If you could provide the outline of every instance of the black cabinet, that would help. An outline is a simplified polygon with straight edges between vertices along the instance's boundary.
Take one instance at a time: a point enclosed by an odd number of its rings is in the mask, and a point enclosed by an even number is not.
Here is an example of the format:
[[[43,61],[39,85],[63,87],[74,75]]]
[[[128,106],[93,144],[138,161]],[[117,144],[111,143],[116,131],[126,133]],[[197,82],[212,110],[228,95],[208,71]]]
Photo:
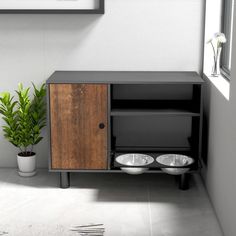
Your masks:
[[[202,112],[202,93],[203,79],[195,72],[119,72],[97,71],[90,72],[86,71],[57,71],[47,80],[48,88],[54,84],[84,84],[96,84],[99,88],[99,84],[105,86],[107,89],[106,97],[93,100],[93,106],[98,108],[101,107],[99,103],[108,104],[103,114],[106,114],[107,120],[106,128],[104,130],[101,123],[98,127],[106,132],[107,140],[105,154],[107,161],[107,170],[96,170],[90,169],[82,170],[73,166],[68,169],[53,169],[51,165],[48,169],[62,173],[61,179],[66,182],[68,176],[68,172],[90,171],[105,172],[119,172],[122,166],[115,161],[115,157],[123,153],[130,153],[135,152],[151,154],[154,158],[163,153],[177,153],[191,156],[195,161],[191,167],[190,171],[195,171],[199,169],[199,160],[201,156]],[[160,166],[155,162],[149,166],[149,172],[160,172]],[[60,94],[63,98],[70,94]],[[50,119],[50,100],[49,102],[49,121]],[[93,148],[93,154],[96,155],[96,150]],[[79,131],[73,135],[80,135]],[[51,141],[50,148],[53,149]],[[56,129],[56,124],[54,124],[54,129]],[[50,153],[50,163],[52,163]],[[81,132],[85,135],[85,131]]]

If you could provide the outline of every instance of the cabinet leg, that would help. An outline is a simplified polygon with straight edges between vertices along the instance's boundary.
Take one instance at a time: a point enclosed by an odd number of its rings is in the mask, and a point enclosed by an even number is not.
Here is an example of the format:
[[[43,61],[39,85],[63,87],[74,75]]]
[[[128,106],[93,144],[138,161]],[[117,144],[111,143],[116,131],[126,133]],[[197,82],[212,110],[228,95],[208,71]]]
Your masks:
[[[179,184],[179,189],[184,190],[190,189],[189,188],[189,174],[185,174],[187,173],[180,175]]]
[[[60,188],[69,188],[70,186],[70,173],[68,172],[60,172]]]

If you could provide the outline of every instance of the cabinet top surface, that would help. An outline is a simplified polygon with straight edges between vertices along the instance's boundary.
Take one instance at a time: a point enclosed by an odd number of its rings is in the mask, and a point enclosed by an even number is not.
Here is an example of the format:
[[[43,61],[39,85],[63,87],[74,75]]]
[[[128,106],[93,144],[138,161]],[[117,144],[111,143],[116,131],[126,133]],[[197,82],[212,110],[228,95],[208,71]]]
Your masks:
[[[202,78],[195,72],[190,71],[176,72],[167,72],[161,71],[163,72],[153,71],[125,71],[127,72],[121,71],[56,71],[48,78],[47,83],[90,83],[95,83],[118,84],[165,84],[170,83],[177,84],[175,83],[194,84],[200,84],[204,82]]]

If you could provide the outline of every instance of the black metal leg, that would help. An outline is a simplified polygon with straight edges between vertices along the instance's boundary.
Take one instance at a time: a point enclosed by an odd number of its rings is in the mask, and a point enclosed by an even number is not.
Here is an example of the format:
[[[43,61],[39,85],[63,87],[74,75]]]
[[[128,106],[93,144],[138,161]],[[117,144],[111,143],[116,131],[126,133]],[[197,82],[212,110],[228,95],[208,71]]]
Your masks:
[[[68,172],[60,172],[60,188],[69,188],[70,186],[70,173]]]
[[[179,184],[179,189],[184,190],[185,190],[189,189],[189,175],[185,173],[185,174],[180,175]]]

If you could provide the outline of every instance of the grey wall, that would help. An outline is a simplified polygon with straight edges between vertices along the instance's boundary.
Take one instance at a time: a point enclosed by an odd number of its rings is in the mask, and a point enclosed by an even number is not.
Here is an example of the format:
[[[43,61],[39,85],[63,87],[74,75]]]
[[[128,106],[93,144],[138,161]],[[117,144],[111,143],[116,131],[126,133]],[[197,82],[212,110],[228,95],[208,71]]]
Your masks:
[[[38,84],[44,81],[57,69],[64,70],[188,70],[201,71],[201,47],[203,10],[204,0],[106,0],[106,14],[102,16],[92,15],[0,15],[0,91],[8,90],[13,91],[17,86],[18,81],[28,86],[31,80]],[[0,130],[0,167],[11,167],[16,166],[16,149],[4,140],[2,132]],[[47,138],[37,147],[38,159],[38,167],[47,167]],[[0,126],[4,122],[0,121]]]
[[[207,157],[208,162],[206,167],[204,168],[203,175],[206,182],[207,189],[215,209],[225,235],[226,236],[235,236],[236,232],[236,226],[235,222],[236,216],[236,173],[235,169],[236,163],[236,124],[235,120],[236,114],[236,42],[236,19],[234,19],[233,53],[232,60],[232,73],[230,85],[230,98],[228,101],[215,86],[208,79],[207,81],[205,93],[205,117],[209,127],[204,129],[208,131],[207,139],[208,143]]]

